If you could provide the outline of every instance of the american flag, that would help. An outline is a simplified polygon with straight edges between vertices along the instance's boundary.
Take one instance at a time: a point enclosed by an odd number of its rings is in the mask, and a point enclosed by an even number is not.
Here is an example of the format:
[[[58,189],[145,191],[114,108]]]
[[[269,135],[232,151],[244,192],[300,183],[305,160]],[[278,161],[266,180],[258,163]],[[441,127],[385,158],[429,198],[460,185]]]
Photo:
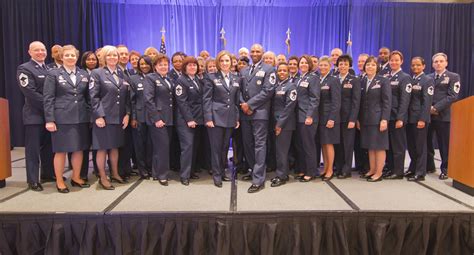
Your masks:
[[[166,54],[166,49],[165,40],[165,36],[166,35],[162,34],[161,39],[161,43],[159,52],[163,54]]]

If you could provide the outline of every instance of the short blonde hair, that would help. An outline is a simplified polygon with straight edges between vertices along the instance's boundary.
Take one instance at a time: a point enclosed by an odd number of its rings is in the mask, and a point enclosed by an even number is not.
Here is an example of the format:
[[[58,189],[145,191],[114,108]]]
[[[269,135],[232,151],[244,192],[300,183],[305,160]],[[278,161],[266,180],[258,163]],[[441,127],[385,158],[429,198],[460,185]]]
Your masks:
[[[118,50],[115,46],[107,45],[103,47],[101,51],[101,58],[105,66],[106,64],[107,66],[106,58],[110,53],[115,51],[117,53],[117,57],[119,55]]]

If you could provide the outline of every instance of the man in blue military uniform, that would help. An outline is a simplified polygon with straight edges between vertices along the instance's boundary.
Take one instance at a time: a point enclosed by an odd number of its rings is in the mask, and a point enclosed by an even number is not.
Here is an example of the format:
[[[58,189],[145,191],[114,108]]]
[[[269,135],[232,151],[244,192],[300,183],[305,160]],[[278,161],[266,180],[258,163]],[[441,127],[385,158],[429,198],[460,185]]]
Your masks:
[[[265,169],[266,143],[268,132],[268,124],[270,113],[271,99],[273,95],[276,78],[273,67],[262,63],[262,58],[264,50],[262,45],[258,44],[254,44],[251,48],[252,65],[241,70],[241,123],[244,145],[244,152],[251,168],[253,169],[252,176],[252,184],[248,191],[250,193],[257,192],[264,188],[265,176]]]
[[[39,181],[39,169],[41,161],[41,177],[45,180],[53,180],[54,171],[53,168],[53,157],[50,133],[45,129],[45,125],[43,105],[43,87],[45,79],[48,73],[47,68],[44,62],[47,55],[46,49],[43,43],[38,41],[33,41],[29,46],[28,52],[31,57],[31,60],[21,65],[17,69],[17,74],[18,84],[22,93],[25,97],[25,103],[23,107],[23,121],[25,129],[25,157],[27,176],[27,180],[29,188],[35,191],[42,191],[43,188]]]
[[[433,131],[435,131],[440,153],[442,163],[440,167],[441,171],[439,178],[443,180],[448,178],[447,174],[448,164],[448,154],[450,130],[451,104],[457,100],[459,95],[461,86],[460,82],[460,78],[458,74],[451,72],[446,69],[448,62],[447,55],[444,53],[436,53],[432,58],[433,67],[436,71],[428,76],[435,80],[434,87],[434,92],[431,109],[430,111],[432,119],[428,134],[428,162],[427,166],[428,172],[434,172],[435,168],[434,159],[434,148],[432,143]]]
[[[391,69],[389,64],[390,50],[390,49],[386,47],[383,47],[379,49],[378,57],[378,61],[381,66],[380,70],[378,74],[386,78],[390,75]]]

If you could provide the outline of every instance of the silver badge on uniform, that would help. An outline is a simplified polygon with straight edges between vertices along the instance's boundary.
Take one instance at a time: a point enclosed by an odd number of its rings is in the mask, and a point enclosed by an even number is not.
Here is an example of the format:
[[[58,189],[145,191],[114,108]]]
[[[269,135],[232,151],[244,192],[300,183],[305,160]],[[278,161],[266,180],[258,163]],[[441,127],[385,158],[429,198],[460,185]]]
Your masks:
[[[274,85],[276,82],[276,77],[275,73],[271,73],[269,79],[270,84]]]
[[[256,75],[258,77],[264,77],[265,76],[265,72],[261,70],[257,72]]]
[[[405,91],[408,93],[411,93],[412,89],[412,84],[407,84],[406,89],[405,87]]]
[[[94,78],[91,77],[90,80],[89,86],[89,90],[93,88],[95,84],[94,85],[95,81]]]
[[[454,91],[457,95],[460,91],[460,82],[459,81],[455,83],[454,84]]]
[[[297,92],[295,89],[291,91],[290,94],[290,99],[291,101],[295,101],[297,98]]]
[[[450,79],[448,78],[450,77],[444,77],[443,81],[441,81],[441,84],[448,84]]]
[[[177,85],[175,89],[175,92],[177,96],[181,96],[183,92],[182,86],[181,85]]]
[[[87,82],[89,80],[86,78],[82,78],[81,82],[82,81],[83,82]],[[81,76],[82,76],[82,75],[81,74]]]
[[[157,87],[158,86],[162,86],[161,82],[159,81],[161,80],[157,80],[155,82]]]
[[[430,86],[427,91],[428,94],[432,96],[434,93],[434,87],[432,86]]]
[[[143,89],[143,85],[144,84],[141,83],[137,84],[137,90],[143,90],[144,88]]]
[[[29,82],[28,77],[26,74],[22,73],[21,72],[18,78],[20,82],[20,84],[22,87],[26,87],[27,86]]]

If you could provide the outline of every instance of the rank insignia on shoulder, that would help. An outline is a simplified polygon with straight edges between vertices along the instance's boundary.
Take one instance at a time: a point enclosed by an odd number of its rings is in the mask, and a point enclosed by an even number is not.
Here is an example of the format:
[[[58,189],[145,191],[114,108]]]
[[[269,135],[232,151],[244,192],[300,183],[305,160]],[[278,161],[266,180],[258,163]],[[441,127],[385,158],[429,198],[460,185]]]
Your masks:
[[[181,85],[177,85],[175,89],[175,92],[177,96],[181,96],[183,92],[182,86]]]
[[[274,85],[276,82],[276,77],[275,73],[271,73],[269,79],[270,84]]]
[[[411,93],[412,91],[412,84],[407,84],[406,89],[405,87],[405,91],[408,93]]]
[[[432,86],[430,86],[427,91],[428,94],[432,96],[434,93],[434,87]]]
[[[460,82],[458,81],[454,83],[454,91],[457,95],[460,91]]]
[[[297,98],[297,92],[295,89],[291,91],[290,94],[290,99],[291,101],[295,101]]]
[[[18,78],[20,82],[20,84],[22,87],[26,87],[29,83],[29,80],[27,75],[23,73],[20,73],[20,74]]]

